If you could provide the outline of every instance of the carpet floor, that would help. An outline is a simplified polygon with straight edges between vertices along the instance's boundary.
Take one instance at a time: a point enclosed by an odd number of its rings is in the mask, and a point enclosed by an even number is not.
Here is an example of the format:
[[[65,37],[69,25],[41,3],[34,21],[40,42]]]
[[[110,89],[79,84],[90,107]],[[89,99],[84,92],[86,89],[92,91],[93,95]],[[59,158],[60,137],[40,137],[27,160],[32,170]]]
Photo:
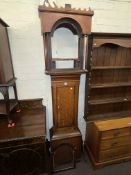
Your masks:
[[[59,173],[55,173],[55,175],[131,175],[131,161],[125,162],[124,162],[117,164],[109,165],[100,169],[98,169],[94,170],[88,157],[87,156],[85,157],[84,155],[84,158],[82,157],[80,162],[76,164],[76,168],[74,169],[69,170],[60,172]]]

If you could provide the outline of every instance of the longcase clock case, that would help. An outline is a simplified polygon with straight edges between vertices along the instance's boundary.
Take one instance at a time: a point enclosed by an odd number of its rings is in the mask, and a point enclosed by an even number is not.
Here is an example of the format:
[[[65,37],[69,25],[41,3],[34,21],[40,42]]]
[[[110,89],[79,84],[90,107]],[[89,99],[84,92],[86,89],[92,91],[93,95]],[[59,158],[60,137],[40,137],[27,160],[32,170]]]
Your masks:
[[[53,110],[53,126],[50,131],[51,143],[52,165],[52,171],[55,172],[66,169],[75,167],[75,162],[80,159],[82,142],[82,139],[80,131],[78,127],[78,99],[79,91],[80,75],[87,72],[87,66],[88,44],[88,36],[91,31],[91,18],[94,13],[90,10],[79,10],[70,7],[72,6],[68,4],[63,7],[59,8],[55,3],[53,8],[49,3],[47,8],[45,4],[39,7],[39,14],[41,22],[41,28],[43,36],[44,42],[45,67],[47,74],[51,75],[52,96]],[[70,30],[73,35],[78,35],[78,58],[70,58],[66,59],[62,58],[58,58],[54,59],[52,55],[52,44],[51,39],[53,36],[55,31],[60,28],[66,28]],[[66,61],[66,62],[71,61],[73,62],[73,68],[57,68],[57,62],[61,60]]]

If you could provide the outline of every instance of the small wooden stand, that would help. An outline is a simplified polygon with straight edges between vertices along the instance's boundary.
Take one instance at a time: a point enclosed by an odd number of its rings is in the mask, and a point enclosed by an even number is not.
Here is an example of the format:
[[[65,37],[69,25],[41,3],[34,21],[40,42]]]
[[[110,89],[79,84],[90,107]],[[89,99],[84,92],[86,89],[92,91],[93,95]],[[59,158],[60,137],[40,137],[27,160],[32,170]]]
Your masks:
[[[16,79],[14,76],[13,66],[12,63],[10,47],[9,42],[7,30],[7,27],[9,27],[1,18],[0,21],[0,94],[1,92],[4,98],[3,100],[0,100],[0,115],[7,115],[8,119],[8,127],[12,127],[15,126],[15,122],[14,124],[11,118],[10,112],[17,106],[17,112],[20,112],[18,100],[17,93],[16,85],[15,81]],[[9,87],[13,87],[14,93],[14,99],[10,99],[9,96]]]
[[[8,127],[14,127],[15,125],[16,124],[12,121],[10,113],[13,109],[17,107],[17,111],[15,112],[20,112],[19,104],[18,100],[16,87],[15,80],[13,80],[9,83],[0,85],[0,91],[3,95],[4,96],[4,100],[1,100],[0,103],[0,114],[5,115],[7,115],[8,119]],[[9,99],[9,87],[13,87],[14,92],[15,96],[15,98],[13,99]]]

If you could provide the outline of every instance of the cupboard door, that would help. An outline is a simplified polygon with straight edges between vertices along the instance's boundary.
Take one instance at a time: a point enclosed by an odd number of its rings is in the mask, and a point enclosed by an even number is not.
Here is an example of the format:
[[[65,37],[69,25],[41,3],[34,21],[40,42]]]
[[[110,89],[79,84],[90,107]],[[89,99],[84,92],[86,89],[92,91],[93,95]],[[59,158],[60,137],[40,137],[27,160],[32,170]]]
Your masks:
[[[53,82],[52,89],[53,96],[54,120],[54,124],[56,128],[71,127],[73,127],[77,126],[77,116],[78,100],[79,84],[79,80],[72,81],[68,80],[62,78],[62,80],[58,81],[57,80]]]

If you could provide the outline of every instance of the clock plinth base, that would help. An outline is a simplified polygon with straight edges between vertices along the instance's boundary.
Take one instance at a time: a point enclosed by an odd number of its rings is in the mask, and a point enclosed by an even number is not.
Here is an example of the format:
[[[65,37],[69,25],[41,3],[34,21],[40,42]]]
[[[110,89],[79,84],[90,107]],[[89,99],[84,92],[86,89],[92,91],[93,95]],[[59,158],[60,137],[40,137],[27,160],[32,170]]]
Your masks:
[[[66,170],[71,168],[75,168],[75,163],[80,160],[82,147],[82,137],[80,132],[79,129],[70,128],[66,127],[68,128],[63,128],[53,131],[53,129],[50,130],[51,136],[51,140],[50,144],[51,150],[52,170],[53,172],[57,172],[62,170]]]

